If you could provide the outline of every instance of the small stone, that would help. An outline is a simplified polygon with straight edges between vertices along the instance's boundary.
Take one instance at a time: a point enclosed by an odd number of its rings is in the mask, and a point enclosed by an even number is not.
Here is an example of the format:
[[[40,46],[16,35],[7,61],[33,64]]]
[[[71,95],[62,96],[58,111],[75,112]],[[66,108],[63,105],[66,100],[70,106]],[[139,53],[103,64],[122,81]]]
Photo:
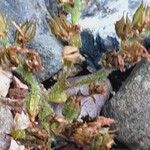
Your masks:
[[[9,149],[10,150],[25,150],[25,146],[23,145],[19,145],[15,140],[11,139],[11,143]]]
[[[7,93],[8,95],[8,89],[9,91],[10,84],[12,80],[12,73],[7,71],[5,71],[1,69],[0,70],[0,96],[2,97],[6,97]]]
[[[16,113],[14,120],[14,126],[15,130],[23,130],[29,127],[30,125],[30,121],[28,115],[26,114],[22,111],[21,113]]]
[[[0,108],[0,133],[7,133],[8,134],[12,131],[13,127],[14,123],[13,125],[13,116],[9,108],[6,106],[1,105]]]
[[[0,150],[8,150],[10,146],[11,141],[11,137],[4,133],[0,133]]]
[[[13,86],[12,84],[12,86],[16,88],[25,89],[29,90],[28,89],[28,86],[21,82],[17,77],[13,76],[12,81]]]
[[[8,97],[12,99],[20,99],[18,100],[25,98],[27,96],[28,92],[28,90],[26,89],[14,88],[10,88],[12,89],[9,89]]]

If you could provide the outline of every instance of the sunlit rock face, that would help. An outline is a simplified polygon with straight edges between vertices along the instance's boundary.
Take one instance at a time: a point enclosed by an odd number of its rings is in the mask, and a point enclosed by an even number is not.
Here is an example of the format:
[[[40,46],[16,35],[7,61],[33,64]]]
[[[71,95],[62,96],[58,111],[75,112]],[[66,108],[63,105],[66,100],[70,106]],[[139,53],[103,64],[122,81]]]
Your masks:
[[[136,9],[140,4],[142,0],[91,0],[83,11],[82,14],[82,16],[79,23],[81,25],[82,29],[90,29],[94,34],[99,33],[99,34],[102,38],[106,38],[108,35],[111,36],[116,36],[115,33],[114,25],[116,21],[120,19],[123,15],[123,13],[125,14],[129,13],[127,14],[131,17],[135,11]],[[143,0],[145,4],[149,4],[149,0]]]

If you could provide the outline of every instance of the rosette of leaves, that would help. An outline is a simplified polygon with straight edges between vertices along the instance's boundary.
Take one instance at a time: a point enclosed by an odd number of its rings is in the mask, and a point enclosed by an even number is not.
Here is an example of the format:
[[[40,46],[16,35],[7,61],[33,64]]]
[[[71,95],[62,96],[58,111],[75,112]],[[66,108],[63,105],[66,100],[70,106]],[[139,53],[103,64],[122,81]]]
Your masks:
[[[81,123],[76,127],[74,129],[72,134],[73,134],[72,136],[76,143],[79,147],[84,147],[86,145],[90,145],[91,149],[94,150],[108,149],[109,150],[112,146],[114,143],[113,139],[113,135],[111,134],[110,133],[109,126],[111,126],[114,122],[114,120],[109,118],[101,117],[100,117],[95,120],[96,121],[81,124]]]
[[[132,20],[131,21],[129,17],[128,16],[127,14],[125,18],[124,16],[118,21],[117,21],[115,25],[116,33],[120,39],[121,38],[123,40],[127,40],[128,38],[132,38],[133,40],[133,36],[135,38],[139,38],[139,37],[142,33],[143,32],[145,33],[145,37],[148,33],[149,35],[150,27],[150,7],[148,5],[144,5],[143,0],[140,6],[139,6],[133,16]]]
[[[109,53],[105,53],[102,58],[101,62],[104,67],[110,69],[120,69],[121,71],[125,71],[125,67],[128,66],[133,65],[140,61],[143,58],[149,61],[150,61],[150,55],[146,49],[142,44],[142,40],[149,34],[150,30],[150,8],[148,5],[144,5],[142,0],[142,2],[141,4],[138,8],[133,16],[132,21],[129,18],[127,14],[125,18],[124,16],[118,21],[117,21],[115,25],[116,33],[121,40],[121,46],[119,51],[114,51]]]
[[[55,36],[63,41],[68,43],[70,46],[74,46],[79,47],[81,46],[81,41],[79,31],[80,33],[80,30],[78,26],[76,25],[71,24],[68,20],[67,22],[66,16],[62,15],[61,14],[58,18],[57,16],[53,18],[52,19],[50,22],[50,26],[52,31]]]
[[[23,47],[24,45],[33,39],[36,33],[36,23],[31,20],[28,21],[28,19],[26,22],[21,25],[21,27],[19,27],[14,21],[13,23],[15,26],[17,28],[15,41],[21,46]]]
[[[109,135],[109,129],[107,128],[105,128],[101,130],[101,135],[98,135],[95,137],[94,138],[92,141],[91,148],[93,150],[110,150],[111,149],[113,144],[114,144],[113,137],[110,133]]]
[[[142,59],[146,59],[146,60],[150,61],[150,55],[144,46],[138,42],[137,41],[133,42],[126,41],[122,41],[121,44],[121,50],[108,53],[104,54],[102,57],[102,58],[101,62],[104,67],[110,69],[120,69],[120,71],[125,71],[125,67],[128,66],[133,65],[137,63]]]

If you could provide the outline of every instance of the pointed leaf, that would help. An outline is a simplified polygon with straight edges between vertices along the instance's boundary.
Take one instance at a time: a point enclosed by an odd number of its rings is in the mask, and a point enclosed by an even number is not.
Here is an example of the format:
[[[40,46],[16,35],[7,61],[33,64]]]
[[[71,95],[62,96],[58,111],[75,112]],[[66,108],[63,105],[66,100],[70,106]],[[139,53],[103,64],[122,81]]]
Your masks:
[[[66,91],[65,87],[66,89],[66,83],[65,79],[62,79],[60,80],[52,87],[48,93],[48,96],[49,102],[59,103],[63,103],[66,102],[67,98],[67,95],[65,89]]]
[[[15,130],[11,132],[10,135],[15,139],[24,139],[26,135],[25,130]]]
[[[80,48],[81,46],[81,38],[79,33],[76,33],[72,35],[69,41],[69,45],[74,46]]]
[[[72,24],[77,24],[79,20],[81,11],[81,0],[75,0],[73,10],[72,8],[71,14]]]
[[[41,94],[39,85],[37,81],[33,75],[31,74],[33,73],[28,72],[23,66],[19,66],[18,71],[24,79],[30,86],[30,91],[27,97],[26,96],[26,100],[27,110],[30,116],[32,122],[33,121],[34,123],[35,119],[35,118],[39,111],[39,107]]]
[[[77,119],[80,113],[81,108],[80,107],[80,100],[78,96],[73,96],[69,98],[64,105],[63,112],[62,112],[66,119],[72,122],[74,119]]]
[[[3,36],[6,31],[6,26],[5,21],[2,15],[0,15],[0,35],[1,33],[0,37],[2,34]]]
[[[139,26],[143,23],[144,17],[144,7],[143,0],[141,4],[142,5],[140,5],[133,16],[132,24],[134,27],[138,27]]]
[[[124,39],[125,39],[124,34],[125,20],[124,15],[120,20],[116,22],[115,27],[116,33],[119,38]]]

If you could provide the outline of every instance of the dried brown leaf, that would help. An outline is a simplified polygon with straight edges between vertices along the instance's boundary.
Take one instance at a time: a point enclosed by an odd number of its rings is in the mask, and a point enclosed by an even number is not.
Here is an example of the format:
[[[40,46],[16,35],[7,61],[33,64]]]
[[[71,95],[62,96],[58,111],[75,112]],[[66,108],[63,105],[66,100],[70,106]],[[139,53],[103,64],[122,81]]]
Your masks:
[[[40,56],[39,57],[39,53],[33,51],[31,52],[27,52],[26,55],[25,63],[27,67],[28,71],[34,73],[39,70],[42,70],[43,68]]]
[[[79,49],[77,47],[71,46],[65,46],[63,50],[63,57],[64,61],[68,61],[74,64],[77,63],[81,63],[84,59],[84,58],[80,53]]]
[[[26,21],[25,23],[20,26],[22,27],[19,27],[14,21],[13,23],[17,29],[16,34],[16,39],[17,43],[18,43],[22,46],[24,47],[24,44],[32,40],[34,37],[36,33],[36,23],[30,20],[31,21]]]
[[[80,32],[80,28],[76,25],[71,24],[68,20],[67,22],[66,16],[62,15],[59,16],[61,17],[55,17],[51,19],[50,24],[51,30],[54,35],[58,38],[65,42],[70,43],[71,46],[75,46],[80,47],[81,45],[81,41],[79,33]]]

